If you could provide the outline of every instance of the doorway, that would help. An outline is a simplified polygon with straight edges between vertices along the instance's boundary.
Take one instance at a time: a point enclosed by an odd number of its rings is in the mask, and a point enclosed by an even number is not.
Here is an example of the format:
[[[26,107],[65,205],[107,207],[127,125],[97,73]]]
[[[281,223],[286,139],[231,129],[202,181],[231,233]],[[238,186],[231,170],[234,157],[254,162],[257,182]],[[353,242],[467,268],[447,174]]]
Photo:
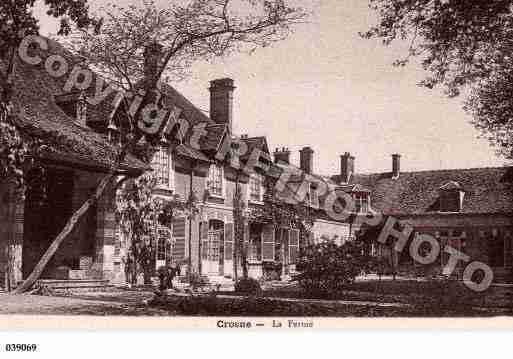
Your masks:
[[[208,223],[208,229],[206,238],[203,239],[202,248],[202,271],[204,274],[219,275],[223,273],[224,255],[224,222],[217,220],[210,220]]]
[[[59,232],[63,229],[72,212],[73,175],[73,171],[51,168],[46,168],[42,170],[33,170],[28,174],[24,216],[24,234],[22,254],[22,266],[23,278],[27,278]],[[52,258],[40,278],[49,278],[56,267],[55,259]]]

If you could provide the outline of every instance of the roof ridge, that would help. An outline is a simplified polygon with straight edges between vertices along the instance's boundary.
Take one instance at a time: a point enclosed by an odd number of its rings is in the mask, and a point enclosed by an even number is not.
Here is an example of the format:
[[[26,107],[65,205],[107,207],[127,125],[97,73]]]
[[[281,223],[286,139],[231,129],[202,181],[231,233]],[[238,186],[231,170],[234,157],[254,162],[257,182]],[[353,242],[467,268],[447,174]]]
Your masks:
[[[513,165],[506,166],[500,166],[478,167],[463,168],[445,169],[434,169],[428,170],[406,171],[401,171],[401,174],[428,173],[430,172],[435,173],[445,172],[466,171],[489,170],[502,169],[506,169],[513,168]],[[392,171],[386,171],[384,172],[360,173],[355,173],[352,175],[363,176],[371,176],[387,174],[392,173]],[[336,174],[334,176],[338,176],[341,174]]]

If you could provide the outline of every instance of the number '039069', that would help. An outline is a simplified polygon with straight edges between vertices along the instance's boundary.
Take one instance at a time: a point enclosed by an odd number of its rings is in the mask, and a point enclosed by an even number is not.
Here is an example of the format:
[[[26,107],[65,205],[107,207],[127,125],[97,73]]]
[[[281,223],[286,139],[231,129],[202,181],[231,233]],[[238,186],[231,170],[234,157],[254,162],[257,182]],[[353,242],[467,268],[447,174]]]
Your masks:
[[[8,352],[33,352],[37,350],[37,344],[6,344],[5,347],[5,351]]]

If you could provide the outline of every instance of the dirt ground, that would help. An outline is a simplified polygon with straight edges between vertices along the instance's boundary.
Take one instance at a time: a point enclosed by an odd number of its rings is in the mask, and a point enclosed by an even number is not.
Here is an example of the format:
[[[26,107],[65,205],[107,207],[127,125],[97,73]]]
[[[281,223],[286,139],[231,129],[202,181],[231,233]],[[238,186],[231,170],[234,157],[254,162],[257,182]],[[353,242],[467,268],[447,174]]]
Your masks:
[[[103,292],[92,293],[76,294],[70,297],[27,295],[12,295],[4,293],[0,294],[0,314],[22,314],[27,315],[31,314],[54,315],[94,315],[98,316],[113,315],[130,316],[143,315],[149,316],[168,314],[159,310],[148,307],[145,302],[153,297],[153,293],[146,291],[127,291],[119,292]]]

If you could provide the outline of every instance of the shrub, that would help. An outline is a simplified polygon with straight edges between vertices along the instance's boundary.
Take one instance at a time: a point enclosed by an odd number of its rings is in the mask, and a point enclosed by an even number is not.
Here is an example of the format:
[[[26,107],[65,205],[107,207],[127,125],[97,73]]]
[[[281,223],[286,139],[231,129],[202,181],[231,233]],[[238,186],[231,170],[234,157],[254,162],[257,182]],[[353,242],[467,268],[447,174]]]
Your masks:
[[[323,294],[335,294],[343,289],[345,285],[353,283],[357,275],[367,269],[370,257],[366,255],[360,242],[354,241],[347,242],[340,246],[331,241],[327,241],[309,246],[304,250],[296,266],[296,270],[301,273],[293,277],[307,293],[316,295]]]
[[[186,279],[188,283],[189,283],[193,290],[195,290],[199,288],[207,285],[208,283],[205,278],[203,278],[200,274],[195,272],[191,272],[186,275]]]
[[[250,278],[246,278],[248,279],[240,279],[235,285],[235,291],[246,295],[259,295],[262,291],[261,287],[259,283],[256,279]]]

